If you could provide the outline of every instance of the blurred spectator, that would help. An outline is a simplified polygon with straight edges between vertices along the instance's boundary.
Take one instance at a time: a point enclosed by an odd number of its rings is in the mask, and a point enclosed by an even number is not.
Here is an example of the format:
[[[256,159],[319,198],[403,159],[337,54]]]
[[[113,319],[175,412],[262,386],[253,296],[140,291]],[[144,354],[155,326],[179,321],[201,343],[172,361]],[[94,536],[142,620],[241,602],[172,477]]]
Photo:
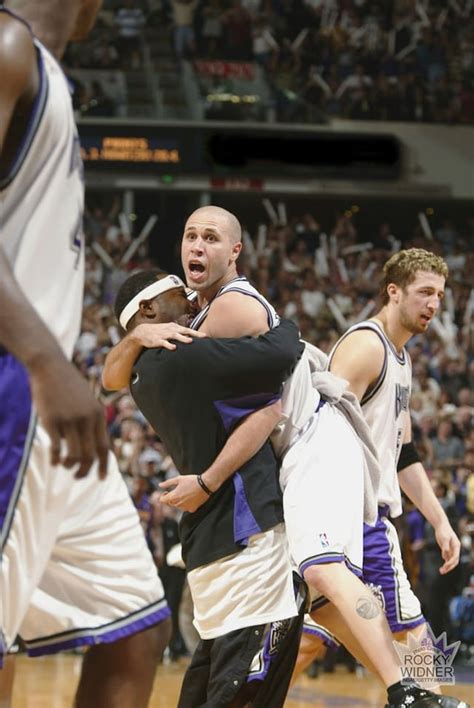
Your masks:
[[[200,47],[202,47],[201,54],[207,58],[216,59],[221,55],[222,49],[222,36],[223,32],[222,17],[223,10],[221,0],[209,0],[201,7],[202,24],[200,33],[201,39]]]
[[[170,0],[173,14],[174,36],[174,44],[176,55],[179,60],[190,58],[194,55],[195,49],[194,18],[195,11],[198,4],[198,0]]]
[[[117,47],[122,66],[125,68],[130,66],[134,69],[139,68],[142,60],[141,51],[142,33],[146,22],[143,10],[135,0],[123,0],[123,6],[118,9],[115,17],[115,21],[117,28]]]

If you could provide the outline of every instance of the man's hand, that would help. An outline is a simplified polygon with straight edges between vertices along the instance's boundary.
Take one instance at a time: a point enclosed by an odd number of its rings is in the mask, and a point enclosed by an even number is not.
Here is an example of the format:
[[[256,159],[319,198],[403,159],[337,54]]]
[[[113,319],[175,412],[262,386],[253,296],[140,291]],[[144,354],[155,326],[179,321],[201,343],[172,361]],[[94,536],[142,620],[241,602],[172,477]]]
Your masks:
[[[40,420],[51,440],[51,464],[56,465],[60,463],[69,468],[79,464],[75,477],[81,478],[87,475],[95,459],[98,458],[98,476],[102,479],[106,476],[109,442],[102,408],[93,396],[86,382],[75,368],[61,355],[53,357],[30,369],[32,397]],[[66,441],[66,454],[61,458],[61,440]]]
[[[170,323],[154,324],[140,324],[132,331],[131,336],[136,343],[146,348],[156,348],[160,347],[172,350],[176,349],[176,345],[169,340],[174,340],[185,343],[191,343],[193,338],[201,338],[206,337],[205,333],[171,322]]]
[[[169,350],[176,350],[176,346],[170,339],[185,343],[191,343],[194,338],[201,338],[206,336],[205,334],[175,323],[169,323],[155,324],[151,323],[141,324],[136,327],[108,352],[102,373],[102,385],[109,390],[119,390],[128,386],[130,381],[134,364],[144,348],[165,348]]]
[[[198,483],[196,475],[186,475],[184,476],[178,476],[161,483],[159,487],[165,491],[160,498],[161,502],[188,512],[194,512],[204,504],[210,497],[203,491]]]
[[[451,571],[458,565],[460,556],[460,542],[450,524],[447,522],[438,527],[435,531],[436,540],[439,546],[444,563],[439,570],[440,574],[444,575]]]

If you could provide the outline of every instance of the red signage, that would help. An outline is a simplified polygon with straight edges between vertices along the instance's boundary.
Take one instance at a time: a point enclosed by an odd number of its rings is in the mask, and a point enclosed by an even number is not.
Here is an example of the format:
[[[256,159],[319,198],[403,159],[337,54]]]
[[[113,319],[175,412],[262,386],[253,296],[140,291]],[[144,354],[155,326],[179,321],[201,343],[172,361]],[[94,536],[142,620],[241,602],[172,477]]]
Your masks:
[[[248,80],[253,80],[255,77],[255,68],[254,64],[247,62],[218,61],[204,60],[195,60],[193,64],[196,72],[201,76],[227,78],[232,78]]]

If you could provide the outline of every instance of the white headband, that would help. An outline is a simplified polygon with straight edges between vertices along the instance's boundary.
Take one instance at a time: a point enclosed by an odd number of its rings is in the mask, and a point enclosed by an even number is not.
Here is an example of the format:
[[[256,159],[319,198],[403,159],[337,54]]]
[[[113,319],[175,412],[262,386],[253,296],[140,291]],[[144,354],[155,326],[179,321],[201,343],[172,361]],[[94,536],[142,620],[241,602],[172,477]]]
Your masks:
[[[120,314],[119,321],[124,330],[126,329],[130,320],[139,310],[140,303],[144,300],[150,300],[167,291],[179,287],[185,289],[185,285],[181,279],[174,275],[169,275],[154,282],[142,290],[135,296],[130,301],[124,308]]]

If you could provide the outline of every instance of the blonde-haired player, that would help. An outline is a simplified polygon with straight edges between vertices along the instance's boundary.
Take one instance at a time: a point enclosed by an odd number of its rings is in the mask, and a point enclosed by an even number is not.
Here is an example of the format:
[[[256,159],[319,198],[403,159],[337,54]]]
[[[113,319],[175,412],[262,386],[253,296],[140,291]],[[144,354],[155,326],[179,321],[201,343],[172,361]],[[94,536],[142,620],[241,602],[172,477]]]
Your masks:
[[[443,299],[448,269],[443,259],[424,249],[413,248],[400,251],[391,257],[383,267],[380,292],[382,307],[374,317],[351,327],[338,341],[330,355],[330,371],[349,381],[349,386],[359,399],[375,443],[382,469],[382,477],[378,495],[379,515],[375,526],[364,525],[364,552],[363,577],[382,602],[394,638],[403,641],[410,630],[422,631],[425,624],[419,601],[412,590],[403,566],[398,538],[390,518],[402,514],[401,488],[434,528],[444,562],[440,570],[443,575],[453,569],[459,561],[460,543],[433,491],[413,443],[409,407],[412,374],[410,358],[405,346],[412,336],[426,332]],[[303,634],[297,673],[307,666],[326,638],[314,631]],[[357,654],[352,639],[342,627],[326,627],[335,630],[338,639]],[[449,697],[439,697],[440,705],[451,706]],[[394,694],[393,703],[398,699]]]

